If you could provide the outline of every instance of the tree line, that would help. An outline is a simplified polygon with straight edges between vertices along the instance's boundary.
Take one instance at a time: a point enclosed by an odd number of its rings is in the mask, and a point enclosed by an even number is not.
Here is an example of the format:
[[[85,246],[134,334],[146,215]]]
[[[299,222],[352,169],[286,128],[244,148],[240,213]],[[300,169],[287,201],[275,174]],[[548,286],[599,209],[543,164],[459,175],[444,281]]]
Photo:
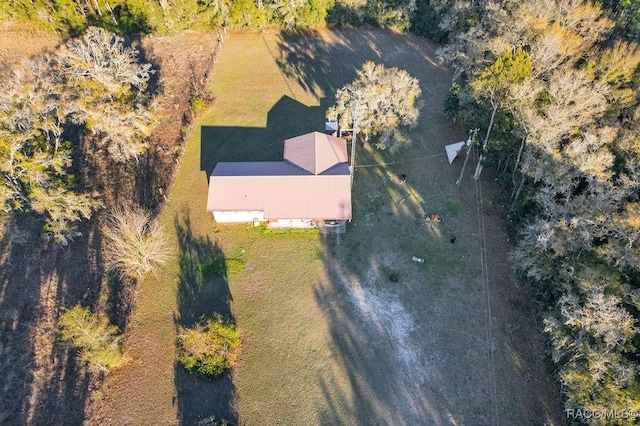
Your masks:
[[[293,28],[319,27],[326,25],[372,25],[382,27],[393,27],[426,36],[438,42],[447,42],[449,35],[463,29],[470,29],[479,25],[482,13],[478,8],[485,8],[484,2],[445,0],[152,0],[0,0],[0,19],[29,21],[42,28],[58,31],[64,35],[76,36],[90,26],[98,26],[117,33],[152,33],[161,34],[189,29],[198,30],[278,27]],[[640,39],[640,0],[599,0],[596,4],[605,15],[614,21],[616,33],[629,39]]]
[[[120,33],[166,33],[190,29],[194,30],[279,27],[294,28],[320,27],[328,24],[332,25],[349,24],[355,25],[368,24],[382,26],[393,26],[403,29],[411,28],[418,1],[414,0],[156,0],[152,1],[142,0],[0,0],[0,18],[28,21],[41,27],[72,36],[79,34],[88,26],[96,26]]]
[[[621,413],[640,409],[638,364],[640,301],[640,132],[639,77],[640,47],[627,30],[621,31],[614,13],[586,0],[550,0],[532,1],[490,0],[481,2],[433,1],[431,5],[441,18],[437,27],[446,42],[438,51],[439,58],[454,68],[461,84],[453,89],[445,106],[445,112],[471,126],[479,126],[486,137],[479,147],[482,161],[475,172],[478,178],[483,166],[493,168],[505,187],[512,216],[519,226],[518,244],[512,255],[512,266],[522,279],[531,283],[541,302],[545,332],[549,339],[549,353],[566,398],[567,408],[598,411],[614,409]]]
[[[477,25],[481,16],[476,7],[466,7],[454,0],[156,0],[152,1],[140,0],[0,0],[0,18],[4,19],[28,21],[48,30],[55,30],[65,35],[76,36],[89,26],[97,26],[119,33],[155,33],[160,34],[190,29],[198,30],[278,27],[293,28],[319,27],[326,25],[372,25],[382,27],[393,27],[414,32],[440,42],[446,42],[453,27],[468,29]],[[640,39],[640,0],[601,0],[596,2],[604,14],[614,21],[616,33],[630,39]],[[482,2],[466,1],[473,6],[483,7]]]
[[[327,12],[333,3],[332,0],[161,0],[154,1],[138,0],[1,0],[0,7],[5,18],[30,21],[44,28],[58,31],[72,36],[81,33],[87,26],[99,26],[118,33],[160,33],[175,32],[187,29],[199,30],[226,28],[262,28],[268,26],[303,27],[324,25]]]

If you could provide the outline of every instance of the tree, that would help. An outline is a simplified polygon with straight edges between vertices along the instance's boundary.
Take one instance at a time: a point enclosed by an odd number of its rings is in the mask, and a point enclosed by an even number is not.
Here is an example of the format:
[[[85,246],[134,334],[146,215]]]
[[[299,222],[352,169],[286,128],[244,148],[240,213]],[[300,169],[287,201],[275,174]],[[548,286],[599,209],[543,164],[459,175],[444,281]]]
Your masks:
[[[484,68],[492,63],[503,52],[527,44],[520,39],[520,35],[514,30],[519,23],[514,22],[513,15],[517,9],[518,3],[511,0],[485,0],[481,2],[472,2],[461,0],[431,0],[432,6],[442,18],[439,25],[441,31],[448,35],[449,42],[437,49],[436,54],[441,61],[452,65],[456,77],[465,75],[471,78],[476,75]]]
[[[577,275],[587,289],[584,302],[572,294],[562,295],[557,304],[557,312],[545,318],[545,329],[551,336],[553,361],[561,365],[560,378],[567,395],[567,405],[571,408],[585,408],[596,411],[604,408],[621,410],[637,406],[637,395],[634,395],[633,385],[637,377],[637,368],[620,351],[637,332],[634,319],[622,305],[618,297],[605,294],[602,287],[594,283],[592,278],[606,278],[592,275],[584,270]]]
[[[155,122],[154,106],[145,91],[152,73],[151,64],[140,64],[137,59],[139,52],[132,48],[124,47],[124,39],[97,27],[90,27],[82,38],[70,41],[64,48],[57,52],[54,72],[59,72],[64,78],[64,84],[67,88],[65,102],[74,106],[73,120],[78,123],[83,123],[90,132],[97,137],[93,140],[99,148],[107,151],[111,159],[118,162],[124,162],[138,158],[149,147],[144,138],[150,134]]]
[[[598,2],[602,4],[603,8],[611,13],[615,19],[616,25],[620,33],[630,39],[638,40],[640,37],[640,1],[636,0],[602,0]]]
[[[92,196],[74,193],[74,178],[68,171],[72,162],[72,145],[63,138],[64,128],[69,116],[75,112],[74,106],[62,101],[58,82],[51,72],[52,60],[46,57],[37,57],[24,65],[0,90],[0,108],[3,112],[0,117],[0,204],[5,214],[3,220],[10,220],[13,215],[25,212],[36,212],[44,219],[44,236],[60,244],[65,244],[79,235],[74,223],[83,218],[88,218],[99,203]]]
[[[640,46],[636,45],[638,44],[617,40],[612,47],[601,49],[598,54],[593,56],[587,65],[587,71],[590,78],[599,82],[610,86],[617,105],[621,108],[626,108],[633,107],[636,103],[636,96],[634,88],[636,84],[636,72],[640,64]]]
[[[638,98],[638,69],[640,54],[636,44],[610,37],[612,25],[595,3],[582,0],[549,0],[512,2],[487,0],[482,2],[448,2],[441,27],[447,31],[451,42],[439,50],[439,55],[467,77],[478,100],[488,100],[492,107],[492,118],[499,109],[511,117],[513,136],[520,139],[519,149],[506,155],[516,157],[512,171],[521,173],[521,180],[513,179],[514,207],[518,199],[521,207],[513,217],[521,226],[517,246],[512,255],[512,264],[522,278],[529,283],[544,303],[555,308],[544,322],[550,345],[550,356],[557,365],[557,375],[563,386],[567,407],[595,410],[634,410],[638,408],[637,327],[640,299],[637,278],[640,267],[639,227],[640,135]],[[528,77],[510,81],[505,52],[515,52],[518,45],[529,56]],[[505,19],[496,26],[494,18],[500,15]],[[620,6],[623,2],[604,2]]]
[[[107,256],[110,260],[111,269],[117,270],[122,274],[134,277],[140,277],[151,271],[156,267],[165,263],[170,254],[168,243],[158,222],[153,220],[150,213],[141,208],[135,207],[114,208],[108,218],[104,233],[107,240],[106,249]]]
[[[551,72],[564,65],[572,66],[591,51],[596,43],[606,38],[614,24],[603,16],[601,9],[589,1],[579,0],[568,1],[542,0],[538,2],[523,2],[515,13],[513,33],[525,35],[520,42],[529,47],[534,77],[544,78]]]
[[[77,305],[69,309],[64,309],[58,320],[58,325],[62,340],[81,350],[82,359],[95,369],[101,371],[108,372],[124,364],[128,360],[122,349],[117,327],[110,324],[107,319],[99,317],[90,312],[89,308]]]
[[[488,99],[492,107],[490,119],[485,136],[482,147],[483,152],[480,156],[474,177],[479,178],[482,168],[482,162],[484,158],[484,152],[487,147],[493,126],[497,110],[501,102],[507,98],[513,86],[523,81],[531,75],[531,63],[528,53],[521,48],[518,48],[513,51],[508,51],[504,52],[497,57],[494,63],[482,70],[478,76],[470,84],[477,96]]]
[[[43,220],[43,236],[63,245],[79,235],[74,223],[90,215],[100,204],[95,194],[78,193],[75,178],[71,173],[74,157],[78,158],[81,150],[88,158],[94,152],[86,146],[94,146],[105,151],[112,161],[123,162],[138,158],[147,148],[146,136],[150,134],[155,119],[152,99],[146,93],[146,86],[152,72],[150,64],[139,64],[137,60],[138,52],[123,45],[123,39],[99,28],[90,28],[84,36],[70,41],[56,52],[27,61],[0,89],[0,174],[0,205],[5,214],[2,220],[8,220],[15,215],[27,212],[37,213]]]
[[[178,346],[179,350],[178,359],[188,371],[199,376],[211,378],[216,377],[235,364],[239,358],[241,347],[241,341],[239,331],[230,321],[217,315],[209,319],[203,319],[193,327],[189,328],[180,327],[178,331]]]
[[[342,128],[355,128],[363,134],[366,142],[373,135],[380,136],[375,145],[381,149],[397,150],[400,145],[409,140],[400,127],[416,127],[419,116],[421,90],[418,80],[405,71],[394,68],[386,68],[382,65],[367,61],[357,73],[357,78],[336,92],[336,104],[327,110],[327,118],[331,120],[338,120]]]
[[[460,86],[455,82],[453,82],[446,97],[444,101],[443,111],[446,116],[451,119],[455,123],[458,117],[458,115],[461,109],[460,102]]]

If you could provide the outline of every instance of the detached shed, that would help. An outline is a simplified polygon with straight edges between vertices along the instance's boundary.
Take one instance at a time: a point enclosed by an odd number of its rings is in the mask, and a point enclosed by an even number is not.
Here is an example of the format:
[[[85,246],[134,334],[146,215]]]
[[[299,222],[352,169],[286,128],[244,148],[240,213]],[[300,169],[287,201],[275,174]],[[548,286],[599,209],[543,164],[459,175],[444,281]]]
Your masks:
[[[277,162],[221,162],[216,165],[210,177],[207,210],[212,212],[216,221],[220,223],[267,221],[276,226],[293,227],[309,227],[318,220],[352,220],[350,174],[345,140],[318,132],[314,132],[285,140],[284,148],[284,160]]]

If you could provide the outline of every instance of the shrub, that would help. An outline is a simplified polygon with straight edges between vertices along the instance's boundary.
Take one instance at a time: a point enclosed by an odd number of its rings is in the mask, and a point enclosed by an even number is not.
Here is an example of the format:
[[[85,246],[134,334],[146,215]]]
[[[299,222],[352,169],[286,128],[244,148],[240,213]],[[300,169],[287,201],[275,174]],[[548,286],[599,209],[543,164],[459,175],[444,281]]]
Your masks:
[[[77,305],[70,309],[64,309],[58,320],[58,325],[63,340],[75,347],[81,349],[82,359],[95,369],[107,372],[124,364],[127,360],[120,343],[121,338],[118,334],[118,328],[110,324],[107,319],[101,318],[94,314],[86,307]]]
[[[178,335],[178,342],[179,352],[178,359],[189,372],[198,376],[209,378],[214,378],[220,375],[227,369],[235,364],[239,356],[241,341],[239,332],[232,322],[216,314],[213,318],[208,319],[204,318],[192,328],[186,328],[180,327]]]
[[[206,100],[202,97],[199,96],[191,100],[191,105],[193,113],[194,116],[200,115],[198,114],[207,108],[207,104]]]
[[[149,212],[139,207],[115,208],[109,217],[105,231],[107,242],[106,250],[111,263],[109,268],[117,270],[122,274],[134,277],[140,277],[157,266],[165,263],[169,256],[168,243],[162,231],[162,227],[152,218]]]

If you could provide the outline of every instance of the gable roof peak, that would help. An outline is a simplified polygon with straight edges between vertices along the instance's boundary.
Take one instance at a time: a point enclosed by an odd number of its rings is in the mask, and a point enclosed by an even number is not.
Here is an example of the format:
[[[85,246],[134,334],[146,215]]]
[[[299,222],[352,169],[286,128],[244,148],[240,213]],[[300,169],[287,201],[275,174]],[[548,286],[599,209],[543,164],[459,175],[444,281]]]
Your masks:
[[[318,175],[338,164],[347,162],[346,140],[318,132],[313,132],[285,140],[284,149],[284,159],[289,162],[315,175]]]

